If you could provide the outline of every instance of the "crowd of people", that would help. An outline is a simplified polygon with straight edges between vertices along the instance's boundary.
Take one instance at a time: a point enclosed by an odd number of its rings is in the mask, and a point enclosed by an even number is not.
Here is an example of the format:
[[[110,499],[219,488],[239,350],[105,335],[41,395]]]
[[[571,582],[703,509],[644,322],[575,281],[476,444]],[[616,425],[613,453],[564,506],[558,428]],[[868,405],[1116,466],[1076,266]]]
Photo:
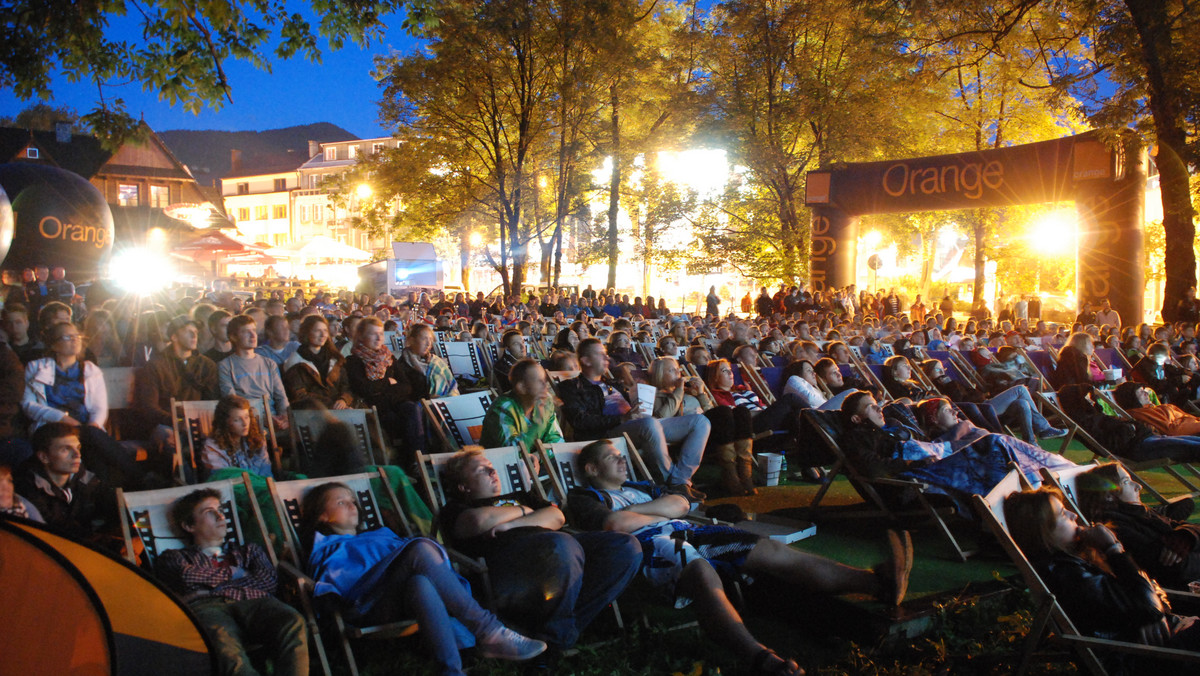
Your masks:
[[[351,623],[417,618],[424,647],[443,673],[462,674],[461,648],[474,645],[479,656],[521,660],[562,654],[638,574],[677,605],[693,604],[703,629],[762,674],[803,674],[798,664],[754,639],[725,593],[722,579],[745,574],[828,595],[863,594],[897,606],[904,598],[914,554],[908,533],[887,531],[885,560],[869,570],[814,556],[732,527],[694,524],[684,518],[713,492],[735,496],[754,495],[756,451],[782,451],[803,481],[828,481],[829,451],[816,441],[806,410],[828,421],[848,462],[861,476],[917,479],[954,502],[991,490],[1014,463],[1036,484],[1041,468],[1064,469],[1074,464],[1037,441],[1064,437],[1075,423],[1122,458],[1200,460],[1196,323],[1125,326],[1102,298],[1082,311],[1075,325],[1048,325],[1028,298],[992,317],[985,307],[955,318],[952,304],[902,303],[896,292],[858,293],[853,287],[822,293],[795,286],[742,299],[742,315],[721,314],[722,299],[710,288],[702,316],[672,312],[663,301],[594,290],[520,298],[413,293],[403,299],[350,292],[242,295],[197,290],[170,297],[63,297],[61,269],[38,268],[5,298],[0,352],[0,512],[44,522],[49,528],[109,550],[120,549],[114,488],[135,491],[198,482],[231,467],[263,478],[332,477],[362,470],[368,460],[330,435],[303,464],[287,441],[291,410],[376,408],[385,435],[389,462],[415,478],[417,453],[440,450],[421,402],[490,385],[498,394],[483,417],[482,448],[587,440],[579,461],[581,485],[563,505],[527,492],[500,495],[495,469],[480,450],[461,450],[446,467],[449,503],[438,516],[445,544],[486,560],[499,596],[495,609],[482,608],[454,572],[443,544],[382,528],[364,530],[354,491],[334,480],[310,491],[303,503],[301,537],[318,594],[333,596]],[[275,597],[278,581],[261,548],[223,545],[228,524],[203,484],[173,507],[173,521],[189,545],[157,559],[155,574],[190,604],[216,640],[226,673],[252,673],[241,644],[266,643],[276,655],[276,673],[305,673],[308,658],[303,619]],[[1142,506],[1117,464],[1086,508],[1089,517],[1119,524],[1114,530],[1082,529],[1069,540],[1060,496],[1041,490],[1027,523],[1063,523],[1053,536],[1013,532],[1034,561],[1052,571],[1051,584],[1073,588],[1098,574],[1126,584],[1139,566],[1172,585],[1200,577],[1195,530],[1178,511],[1167,516]],[[196,455],[180,463],[171,402],[216,400],[211,432]],[[484,382],[455,373],[434,347],[439,341],[471,343],[488,366]],[[1170,615],[1161,605],[1127,616],[1145,641],[1181,642],[1191,622],[1171,622],[1159,633],[1142,627]],[[132,401],[113,419],[104,370],[133,366]],[[609,440],[624,435],[631,440],[653,476],[630,482],[628,460]],[[1080,549],[1098,547],[1112,559],[1123,541],[1133,556],[1091,570]],[[1066,419],[1051,420],[1033,394],[1056,389]],[[697,486],[695,475],[706,457],[721,469],[716,486]],[[1118,419],[1104,406],[1106,389],[1133,419]],[[766,369],[779,370],[778,388],[755,389]],[[654,401],[638,401],[643,384],[654,387]]]

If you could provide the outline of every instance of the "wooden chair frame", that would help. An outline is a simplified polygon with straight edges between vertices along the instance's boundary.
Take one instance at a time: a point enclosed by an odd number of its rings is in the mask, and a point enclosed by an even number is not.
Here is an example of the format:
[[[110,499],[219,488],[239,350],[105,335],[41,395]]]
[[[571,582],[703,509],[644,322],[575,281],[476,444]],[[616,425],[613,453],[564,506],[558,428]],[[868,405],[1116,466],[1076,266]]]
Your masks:
[[[1011,537],[1003,520],[1003,499],[1013,492],[1011,482],[1005,481],[1003,490],[994,490],[987,496],[971,496],[981,517],[1020,572],[1038,609],[1023,646],[1017,671],[1018,676],[1027,672],[1037,647],[1048,632],[1053,631],[1058,642],[1066,644],[1075,654],[1080,664],[1090,672],[1099,676],[1107,675],[1108,671],[1097,655],[1097,651],[1118,652],[1149,658],[1177,660],[1186,664],[1200,665],[1200,653],[1092,637],[1081,634],[1032,565]],[[1200,600],[1200,595],[1168,591],[1168,597]]]
[[[931,504],[927,496],[930,485],[915,480],[884,477],[876,478],[867,477],[859,473],[848,460],[838,441],[833,436],[820,416],[823,412],[807,409],[802,412],[835,458],[834,465],[827,471],[827,480],[822,485],[808,506],[808,519],[816,521],[820,504],[838,474],[844,474],[851,484],[868,505],[873,505],[874,509],[859,516],[871,518],[883,517],[895,523],[904,518],[927,517],[932,519],[942,534],[951,545],[961,561],[966,561],[979,550],[964,548],[943,517],[956,511],[951,508],[938,508]],[[878,492],[877,487],[912,490],[916,497],[919,509],[900,511],[894,510]]]
[[[173,463],[179,479],[182,483],[187,483],[184,462],[189,462],[194,477],[200,465],[197,459],[197,453],[202,449],[204,441],[210,432],[212,419],[218,400],[181,401],[171,398],[171,408],[175,438],[175,458]],[[270,414],[269,403],[265,395],[259,399],[250,399],[251,407],[258,416],[260,425],[266,438],[268,454],[270,458],[273,472],[280,472],[281,466],[273,419]],[[187,457],[183,456],[186,447]]]
[[[317,485],[332,482],[340,482],[348,485],[359,500],[361,516],[371,528],[384,524],[382,510],[389,506],[398,517],[403,532],[398,535],[405,537],[414,537],[413,530],[382,468],[377,468],[376,472],[312,479],[277,482],[269,477],[267,482],[275,512],[282,531],[283,548],[287,558],[280,567],[290,570],[297,583],[297,591],[310,607],[316,608],[315,581],[304,572],[306,553],[301,551],[297,528],[299,524],[299,502],[307,490]],[[347,624],[335,603],[324,609],[331,617],[342,652],[347,661],[350,673],[354,676],[360,674],[349,639],[369,638],[384,639],[414,635],[419,628],[414,620],[406,620],[368,627],[358,627]],[[328,664],[328,657],[314,619],[314,645],[323,664]],[[386,504],[376,495],[370,484],[372,478],[381,481]]]
[[[170,505],[180,498],[202,488],[217,490],[221,495],[221,509],[229,525],[225,543],[247,544],[246,533],[236,505],[234,488],[238,483],[244,487],[255,526],[271,563],[276,568],[283,589],[296,592],[291,600],[298,606],[314,644],[322,671],[327,676],[333,674],[321,643],[319,629],[311,599],[311,585],[308,592],[304,591],[303,575],[294,567],[280,561],[274,548],[248,474],[243,472],[240,480],[229,479],[206,483],[202,486],[190,485],[148,491],[126,492],[117,487],[116,495],[126,557],[132,564],[137,565],[135,539],[140,544],[149,565],[162,551],[184,547],[187,543],[172,531],[168,515]],[[159,534],[165,528],[170,536]]]

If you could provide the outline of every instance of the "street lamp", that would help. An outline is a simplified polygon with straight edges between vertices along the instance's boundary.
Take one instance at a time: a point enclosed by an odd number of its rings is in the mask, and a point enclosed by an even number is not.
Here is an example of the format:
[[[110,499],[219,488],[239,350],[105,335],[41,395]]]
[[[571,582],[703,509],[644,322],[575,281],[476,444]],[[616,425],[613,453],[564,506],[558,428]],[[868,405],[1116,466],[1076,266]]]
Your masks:
[[[366,183],[362,183],[357,186],[355,191],[357,195],[360,199],[367,199],[374,193],[370,185]]]
[[[478,247],[482,242],[482,235],[478,232],[472,232],[469,236],[469,242],[472,247]]]

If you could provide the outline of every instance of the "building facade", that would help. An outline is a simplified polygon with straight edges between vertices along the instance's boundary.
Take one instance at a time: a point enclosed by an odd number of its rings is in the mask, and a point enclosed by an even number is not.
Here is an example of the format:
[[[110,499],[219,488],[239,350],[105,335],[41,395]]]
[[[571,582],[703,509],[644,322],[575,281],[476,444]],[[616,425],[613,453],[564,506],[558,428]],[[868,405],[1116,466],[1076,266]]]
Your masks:
[[[326,181],[350,170],[360,158],[399,145],[397,140],[387,137],[323,143],[309,141],[309,159],[297,167],[252,172],[235,170],[233,175],[220,179],[221,192],[227,213],[245,237],[274,246],[283,246],[308,240],[317,235],[325,235],[345,244],[367,251],[384,250],[388,244],[384,238],[371,237],[368,233],[352,225],[360,198],[353,195],[346,206],[336,207],[330,199],[331,190],[323,186]]]

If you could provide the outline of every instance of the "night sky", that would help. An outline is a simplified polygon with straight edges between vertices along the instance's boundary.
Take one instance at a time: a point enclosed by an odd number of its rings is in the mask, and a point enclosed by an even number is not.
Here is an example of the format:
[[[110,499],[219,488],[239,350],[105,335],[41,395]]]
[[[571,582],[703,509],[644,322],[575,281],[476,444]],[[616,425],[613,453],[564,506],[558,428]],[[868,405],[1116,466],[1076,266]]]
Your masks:
[[[408,52],[416,48],[419,43],[399,27],[403,16],[393,15],[387,19],[393,26],[380,41],[365,49],[350,44],[335,53],[322,44],[323,62],[317,65],[299,57],[286,61],[275,61],[272,74],[261,71],[244,62],[230,60],[225,62],[225,70],[231,84],[233,103],[227,103],[219,110],[206,109],[198,116],[159,100],[155,92],[143,92],[139,83],[106,89],[106,97],[123,98],[129,113],[135,117],[142,116],[155,131],[178,129],[240,131],[263,130],[321,122],[333,123],[362,138],[385,136],[390,133],[378,121],[379,86],[370,75],[374,57],[395,51]],[[89,84],[72,84],[62,76],[52,81],[53,99],[49,103],[56,106],[66,105],[82,115],[96,106],[96,88]],[[12,116],[37,100],[19,101],[9,90],[0,94],[0,116]],[[134,37],[141,32],[127,25],[116,27]]]

